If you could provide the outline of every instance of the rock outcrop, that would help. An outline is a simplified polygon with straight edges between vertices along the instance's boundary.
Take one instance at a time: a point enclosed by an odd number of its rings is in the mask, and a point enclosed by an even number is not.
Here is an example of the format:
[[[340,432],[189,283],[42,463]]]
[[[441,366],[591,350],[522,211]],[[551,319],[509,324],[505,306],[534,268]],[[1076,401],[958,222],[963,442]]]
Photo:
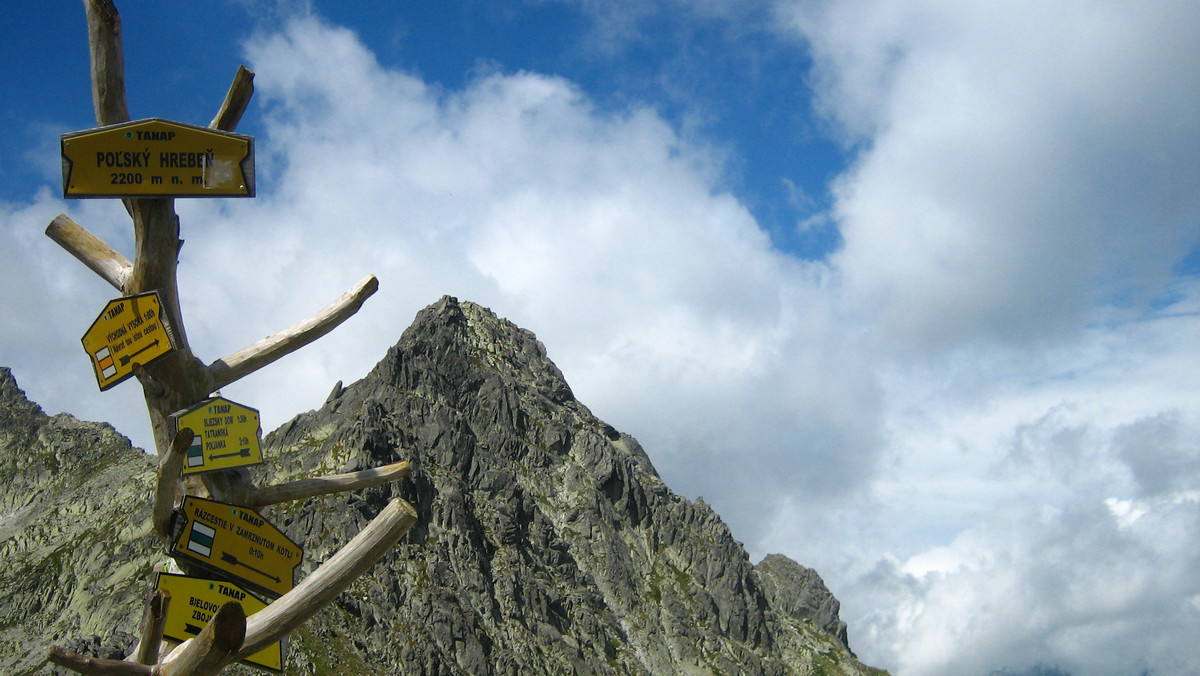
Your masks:
[[[813,569],[805,567],[782,555],[769,555],[754,568],[761,578],[763,590],[772,608],[777,612],[812,625],[837,638],[843,647],[849,648],[846,624],[839,619],[840,603],[827,588],[819,574]]]
[[[345,387],[338,383],[321,409],[300,415],[263,439],[266,467],[254,471],[260,485],[411,460],[412,477],[390,485],[267,509],[269,517],[305,548],[301,578],[361,529],[395,495],[415,504],[421,520],[376,566],[291,638],[287,674],[881,674],[859,663],[849,650],[837,603],[814,572],[775,555],[756,567],[716,513],[704,501],[688,501],[665,486],[637,441],[597,419],[575,396],[534,335],[476,305],[445,297],[424,311],[365,379]],[[90,554],[110,562],[43,589],[40,613],[63,614],[66,602],[48,609],[47,596],[80,594],[77,619],[20,621],[7,602],[0,602],[0,631],[25,645],[77,636],[102,648],[136,632],[141,606],[138,593],[155,557],[145,514],[153,463],[125,444],[100,452],[111,469],[93,485],[38,483],[43,495],[53,490],[64,505],[105,483],[123,491],[121,504],[94,504],[96,524]],[[27,442],[53,458],[53,434],[38,432],[53,420],[5,389],[1,463],[12,463]],[[9,541],[52,512],[10,510],[11,496],[4,494],[0,563],[7,569],[18,553],[33,572],[48,558],[31,559],[32,535],[13,546]],[[0,651],[0,671],[28,665]],[[32,471],[37,477],[58,474],[49,467]],[[113,549],[101,551],[100,539],[113,539]],[[72,550],[72,541],[57,539],[57,548]],[[91,606],[104,606],[103,614],[88,615]]]
[[[52,641],[80,652],[101,656],[122,656],[134,642],[146,581],[157,558],[149,521],[154,461],[108,425],[84,422],[64,414],[49,417],[35,404],[28,401],[7,368],[0,368],[0,590],[0,674],[16,674],[40,671]]]

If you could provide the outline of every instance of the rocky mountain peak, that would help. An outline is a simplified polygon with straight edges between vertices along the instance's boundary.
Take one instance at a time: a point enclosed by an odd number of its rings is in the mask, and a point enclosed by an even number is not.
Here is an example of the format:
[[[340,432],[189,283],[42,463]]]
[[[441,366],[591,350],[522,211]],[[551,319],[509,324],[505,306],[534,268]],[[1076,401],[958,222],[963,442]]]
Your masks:
[[[364,526],[394,494],[413,503],[422,518],[401,542],[340,598],[292,635],[288,673],[520,674],[531,673],[634,674],[878,674],[858,662],[848,650],[835,598],[799,564],[773,556],[756,568],[717,514],[705,502],[685,499],[665,486],[638,441],[598,419],[578,400],[536,336],[477,305],[446,297],[423,310],[372,372],[354,384],[335,386],[321,409],[298,416],[264,439],[265,466],[254,477],[261,484],[409,460],[414,468],[409,479],[354,494],[333,495],[274,508],[267,515],[305,548],[301,578]],[[136,625],[136,610],[130,616],[118,629]]]

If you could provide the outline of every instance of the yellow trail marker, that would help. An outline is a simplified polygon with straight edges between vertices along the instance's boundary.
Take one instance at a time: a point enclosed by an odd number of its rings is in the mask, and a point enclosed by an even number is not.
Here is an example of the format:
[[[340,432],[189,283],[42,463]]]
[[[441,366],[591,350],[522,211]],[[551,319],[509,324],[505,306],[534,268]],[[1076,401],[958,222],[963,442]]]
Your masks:
[[[188,450],[182,474],[187,475],[253,465],[262,463],[260,416],[258,410],[218,397],[206,400],[190,408],[174,413],[170,416],[172,438],[182,427],[190,428],[195,434],[192,445]]]
[[[63,197],[255,197],[253,137],[159,119],[147,119],[61,135]]]
[[[100,390],[104,391],[132,376],[135,364],[145,365],[175,349],[175,339],[162,314],[162,302],[157,292],[153,291],[110,301],[82,338],[83,347],[92,363]]]
[[[230,601],[240,602],[247,618],[268,605],[232,582],[159,572],[155,580],[156,589],[168,591],[171,595],[163,632],[163,637],[179,642],[195,638],[210,620],[220,606]],[[283,648],[279,641],[242,660],[248,664],[276,672],[282,672]]]

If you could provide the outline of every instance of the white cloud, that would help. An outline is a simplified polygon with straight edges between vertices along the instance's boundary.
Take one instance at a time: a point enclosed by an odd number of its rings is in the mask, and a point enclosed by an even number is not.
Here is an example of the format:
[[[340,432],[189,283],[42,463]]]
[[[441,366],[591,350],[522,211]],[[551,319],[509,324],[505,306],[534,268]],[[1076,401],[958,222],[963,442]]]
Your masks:
[[[1200,26],[1200,12],[1191,4],[1130,5],[1122,3],[891,3],[863,0],[855,2],[781,3],[780,13],[813,49],[818,100],[825,114],[861,151],[855,166],[837,182],[834,212],[846,245],[834,258],[852,295],[879,317],[881,331],[901,349],[938,350],[979,338],[1023,345],[1076,329],[1096,302],[1143,302],[1159,294],[1173,267],[1200,239],[1200,111],[1187,93],[1200,87],[1200,74],[1188,65],[1200,58],[1200,47],[1192,37]]]
[[[1193,545],[1200,505],[1193,493],[1136,504],[1134,519],[1104,503],[1079,502],[1063,510],[1023,501],[1002,508],[991,519],[961,534],[948,546],[923,553],[898,566],[874,571],[894,579],[893,587],[902,590],[895,601],[865,617],[865,629],[882,639],[870,647],[900,674],[981,674],[1000,666],[1025,668],[1035,663],[1054,664],[1076,674],[1191,673],[1200,663],[1200,654],[1191,639],[1200,620],[1193,602],[1200,590],[1193,573],[1198,562]],[[882,586],[879,580],[871,580],[871,589]]]
[[[1195,523],[1200,424],[1194,381],[1200,370],[1200,295],[1193,279],[1164,284],[1171,266],[1198,238],[1195,86],[1193,18],[1095,5],[897,5],[863,2],[779,6],[813,48],[823,109],[862,154],[840,181],[830,222],[841,228],[846,248],[827,265],[782,255],[723,183],[725,154],[695,142],[648,109],[600,110],[570,81],[540,73],[481,71],[460,90],[446,91],[381,64],[353,33],[308,16],[257,36],[246,47],[265,117],[258,141],[258,199],[178,202],[184,236],[179,282],[193,350],[209,362],[308,315],[371,272],[381,288],[354,318],[329,336],[223,392],[262,411],[266,430],[322,401],[333,381],[358,379],[385,353],[419,308],[447,293],[482,303],[538,334],[582,401],[615,426],[639,437],[672,488],[712,502],[756,556],[780,550],[819,570],[842,601],[852,645],[866,661],[905,674],[973,673],[1042,661],[1085,673],[1181,672],[1200,668],[1192,643],[1200,620]],[[97,392],[78,338],[113,292],[40,234],[53,215],[63,210],[127,254],[132,244],[127,218],[115,200],[63,203],[45,191],[24,204],[0,204],[0,269],[5,313],[22,321],[0,325],[0,363],[12,365],[24,389],[45,407],[112,422],[144,444],[149,435],[136,385]]]
[[[777,512],[761,550],[809,542],[797,555],[823,571],[840,597],[860,655],[899,674],[964,674],[1044,663],[1088,674],[1189,673],[1200,666],[1190,638],[1199,627],[1194,576],[1195,466],[1200,460],[1200,420],[1192,374],[1200,372],[1195,281],[1170,281],[1170,270],[1200,239],[1200,141],[1196,108],[1183,92],[1196,90],[1194,33],[1200,14],[1190,5],[864,3],[779,3],[780,16],[813,50],[818,101],[859,155],[854,165],[836,184],[833,217],[846,245],[831,261],[845,284],[847,309],[878,333],[887,449],[868,496],[836,505],[791,504]],[[838,546],[841,533],[853,533],[854,547]],[[1154,310],[1154,298],[1171,298],[1167,310]]]
[[[47,189],[42,189],[25,204],[0,203],[0,288],[4,289],[3,312],[5,318],[0,324],[0,364],[12,368],[20,386],[50,414],[67,412],[85,419],[110,421],[123,432],[149,426],[140,390],[136,386],[100,393],[88,359],[79,340],[107,303],[120,294],[80,264],[43,234],[53,217],[64,211],[122,252],[130,253],[132,236],[127,217],[119,201],[95,200],[77,202],[69,209]]]
[[[184,295],[193,317],[240,317],[235,324],[194,321],[193,344],[221,355],[309,312],[369,271],[379,275],[382,289],[347,327],[238,387],[248,401],[271,401],[279,411],[263,411],[268,427],[298,409],[319,405],[330,382],[366,372],[424,304],[447,292],[483,303],[538,334],[583,401],[619,428],[636,433],[676,489],[706,495],[743,531],[752,532],[773,497],[798,490],[821,493],[864,485],[878,449],[872,412],[879,408],[873,373],[857,359],[853,330],[840,329],[827,267],[796,261],[775,251],[746,208],[721,187],[721,155],[686,140],[650,110],[601,111],[565,79],[530,73],[482,72],[461,91],[438,91],[410,75],[383,68],[352,34],[308,17],[250,43],[248,51],[267,118],[267,134],[257,145],[271,154],[260,170],[260,198],[236,205],[187,204]],[[697,462],[724,470],[697,473]],[[219,274],[201,265],[219,260]]]
[[[1176,305],[1138,321],[1092,325],[1071,347],[1043,352],[1029,360],[1026,351],[980,350],[930,369],[927,365],[891,369],[882,380],[888,451],[869,491],[857,499],[819,503],[795,501],[773,515],[769,534],[754,545],[762,552],[795,547],[794,555],[820,570],[842,602],[852,644],[867,663],[885,665],[897,675],[983,674],[1006,665],[1019,670],[1040,662],[1080,674],[1190,673],[1200,667],[1200,653],[1189,647],[1200,622],[1194,600],[1200,590],[1193,571],[1200,558],[1195,536],[1200,480],[1193,469],[1200,460],[1200,411],[1191,390],[1200,367],[1199,287],[1192,282]]]

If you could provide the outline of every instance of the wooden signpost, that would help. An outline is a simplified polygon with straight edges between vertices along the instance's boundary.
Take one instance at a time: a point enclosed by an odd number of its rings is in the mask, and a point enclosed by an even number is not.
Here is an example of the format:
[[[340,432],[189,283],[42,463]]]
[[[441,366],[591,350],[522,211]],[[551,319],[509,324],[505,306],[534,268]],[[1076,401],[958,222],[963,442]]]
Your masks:
[[[379,284],[371,275],[311,317],[207,365],[191,353],[180,308],[176,274],[182,240],[174,197],[254,197],[254,139],[233,133],[253,93],[253,73],[240,67],[223,104],[207,128],[159,119],[130,121],[126,103],[120,17],[112,0],[84,0],[87,17],[93,100],[98,128],[62,135],[63,197],[121,197],[134,224],[135,253],[132,261],[63,214],[53,219],[45,233],[121,293],[92,323],[81,341],[102,391],[134,377],[142,384],[159,458],[151,525],[182,575],[159,573],[150,582],[140,643],[125,661],[88,658],[53,646],[48,661],[85,675],[211,676],[237,660],[275,672],[283,669],[286,659],[280,644],[287,635],[336,597],[389,550],[418,519],[414,508],[404,500],[392,499],[362,531],[297,584],[294,576],[304,552],[257,510],[278,503],[375,486],[409,476],[407,461],[362,471],[260,487],[251,482],[244,466],[262,463],[258,411],[220,398],[215,392],[319,338],[355,314]],[[268,605],[244,590],[242,586],[277,598]]]

